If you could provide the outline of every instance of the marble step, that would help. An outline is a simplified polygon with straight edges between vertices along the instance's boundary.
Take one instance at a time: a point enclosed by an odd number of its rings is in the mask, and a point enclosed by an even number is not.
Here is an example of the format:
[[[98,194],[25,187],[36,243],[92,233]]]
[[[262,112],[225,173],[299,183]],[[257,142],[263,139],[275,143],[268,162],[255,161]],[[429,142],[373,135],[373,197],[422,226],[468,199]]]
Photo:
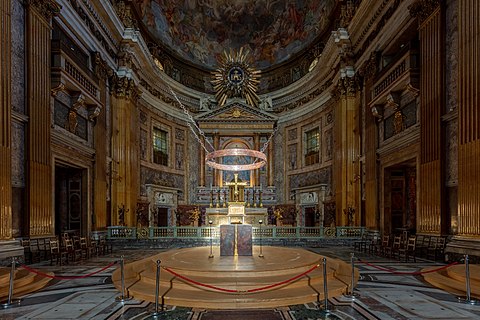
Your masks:
[[[323,266],[320,266],[307,275],[287,284],[252,293],[245,292],[249,289],[260,288],[288,280],[305,272],[323,260],[323,256],[300,248],[268,247],[264,249],[265,257],[261,258],[256,255],[245,257],[216,257],[208,259],[209,248],[199,247],[195,248],[176,249],[137,261],[127,263],[124,270],[125,278],[125,286],[130,294],[137,299],[143,299],[154,302],[156,281],[156,260],[162,261],[162,265],[171,269],[181,275],[201,283],[226,289],[236,290],[238,292],[231,293],[188,283],[169,273],[165,270],[161,269],[160,289],[162,297],[165,303],[179,306],[221,309],[236,308],[257,308],[282,306],[312,302],[323,297]],[[327,258],[328,296],[337,296],[349,290],[349,285],[351,278],[351,265],[337,259]],[[121,286],[119,268],[112,273],[112,280],[116,288],[120,290]],[[355,281],[358,281],[358,270],[355,270]]]
[[[436,272],[427,273],[423,274],[424,280],[436,287],[455,295],[464,296],[466,295],[466,279],[464,270],[464,266],[453,266],[454,270],[443,270]],[[470,278],[471,276],[470,287],[471,297],[480,298],[480,283],[475,275],[472,282],[472,269],[470,269]],[[432,270],[438,267],[430,267],[422,270],[423,271],[427,271]]]
[[[34,274],[24,269],[16,269],[15,279],[13,285],[13,293],[15,297],[17,297],[33,292],[37,291],[44,287],[49,283],[51,279],[49,278]],[[8,297],[9,285],[9,275],[8,278],[2,277],[0,280],[0,300],[4,299]],[[4,275],[6,271],[5,269],[8,269],[8,276],[11,268],[0,268],[2,275]],[[54,274],[50,272],[45,272],[50,275]]]
[[[323,286],[306,286],[282,290],[280,295],[277,291],[268,291],[253,293],[226,293],[209,291],[205,291],[200,294],[196,291],[165,287],[161,286],[159,295],[164,304],[170,305],[214,309],[234,309],[263,308],[284,306],[307,303],[317,301],[323,299]],[[135,283],[128,289],[129,295],[135,297],[133,298],[154,302],[155,300],[155,285],[143,283]],[[345,288],[344,284],[336,282],[329,283],[328,296],[339,296],[345,292]]]

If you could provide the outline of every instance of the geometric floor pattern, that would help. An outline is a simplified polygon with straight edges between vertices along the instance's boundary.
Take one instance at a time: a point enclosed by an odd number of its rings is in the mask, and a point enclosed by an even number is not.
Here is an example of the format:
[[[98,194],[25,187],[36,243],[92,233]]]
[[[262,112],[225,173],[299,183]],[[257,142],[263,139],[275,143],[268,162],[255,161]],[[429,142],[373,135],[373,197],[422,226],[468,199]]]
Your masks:
[[[329,312],[324,311],[325,301],[270,309],[224,310],[213,310],[165,306],[165,310],[158,319],[199,320],[243,320],[247,319],[278,320],[342,319],[349,320],[372,319],[387,320],[446,319],[480,319],[480,306],[474,306],[458,303],[456,297],[426,283],[421,276],[415,275],[394,274],[362,264],[354,266],[360,270],[360,279],[355,291],[357,297],[353,302],[345,297],[331,298],[326,302]],[[119,294],[112,284],[111,279],[112,268],[87,278],[71,280],[53,280],[43,290],[22,297],[21,305],[14,308],[0,310],[0,319],[113,319],[147,319],[154,311],[155,305],[149,302],[134,299],[123,303],[114,301]],[[158,253],[163,250],[137,250],[120,251],[65,266],[50,266],[48,262],[37,263],[29,266],[44,272],[52,271],[55,275],[68,276],[87,274],[105,266],[118,259],[123,255],[126,263]],[[357,257],[374,265],[399,271],[409,272],[418,271],[427,266],[442,266],[442,263],[419,259],[415,262],[401,262],[363,253],[355,252]],[[350,255],[354,248],[348,247],[309,248],[320,254],[350,262]]]

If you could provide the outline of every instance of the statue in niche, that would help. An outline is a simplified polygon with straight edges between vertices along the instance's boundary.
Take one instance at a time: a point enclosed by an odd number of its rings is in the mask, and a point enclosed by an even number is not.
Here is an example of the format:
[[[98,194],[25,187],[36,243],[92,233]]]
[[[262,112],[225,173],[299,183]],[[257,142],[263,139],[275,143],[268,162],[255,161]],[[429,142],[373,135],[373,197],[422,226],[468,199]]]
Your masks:
[[[65,124],[65,128],[69,131],[75,134],[78,125],[77,114],[74,110],[70,110],[68,114],[68,118]]]
[[[401,132],[405,129],[405,124],[404,122],[406,117],[405,116],[401,111],[402,110],[397,109],[394,116],[394,134],[397,134]]]

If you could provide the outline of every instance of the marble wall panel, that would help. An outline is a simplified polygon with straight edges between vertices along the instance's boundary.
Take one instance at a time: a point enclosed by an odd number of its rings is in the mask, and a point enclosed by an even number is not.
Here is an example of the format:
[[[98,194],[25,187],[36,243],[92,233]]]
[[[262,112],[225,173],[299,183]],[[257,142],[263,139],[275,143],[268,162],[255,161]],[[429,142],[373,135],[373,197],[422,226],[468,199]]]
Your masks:
[[[140,129],[140,156],[142,160],[147,160],[148,150],[147,152],[148,144],[148,135],[147,131],[142,129],[141,131]]]
[[[184,186],[184,176],[176,174],[158,170],[142,166],[141,167],[140,173],[141,185],[151,184],[173,188],[177,188],[183,190]]]
[[[458,80],[458,24],[457,20],[458,16],[458,5],[457,0],[446,0],[446,39],[445,43],[446,57],[446,68],[445,70],[446,74],[445,78],[446,82],[446,96],[445,111],[453,110],[457,108],[458,104],[457,86]]]
[[[286,174],[284,168],[284,155],[286,151],[284,144],[284,136],[283,132],[285,131],[282,124],[278,129],[278,130],[274,137],[274,147],[275,145],[274,152],[274,184],[276,188],[277,195],[277,199],[278,203],[283,203],[287,200],[285,197],[284,183],[286,178]]]
[[[447,186],[457,185],[458,181],[458,120],[456,119],[447,123],[445,127],[446,131],[445,138],[445,154],[446,160],[445,168],[446,172],[445,177],[445,182]]]
[[[315,171],[298,174],[292,175],[290,177],[289,186],[290,190],[295,188],[314,185],[320,184],[324,184],[331,185],[332,171],[332,167],[328,166]]]
[[[12,49],[11,64],[12,62],[12,71],[11,75],[12,83],[11,89],[12,93],[11,101],[13,110],[21,114],[25,114],[25,42],[25,20],[24,7],[21,1],[12,1],[11,31]]]
[[[12,132],[11,130],[12,138],[12,160],[11,164],[12,168],[12,187],[25,187],[25,128],[24,124],[12,121]]]

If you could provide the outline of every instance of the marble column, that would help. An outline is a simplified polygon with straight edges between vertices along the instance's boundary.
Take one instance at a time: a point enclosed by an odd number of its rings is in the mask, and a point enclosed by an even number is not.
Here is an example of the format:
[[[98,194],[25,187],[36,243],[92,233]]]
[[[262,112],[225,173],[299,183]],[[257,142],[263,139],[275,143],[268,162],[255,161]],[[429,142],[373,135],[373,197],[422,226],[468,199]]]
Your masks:
[[[273,158],[274,150],[273,146],[274,142],[274,138],[273,140],[272,138],[268,145],[267,164],[267,172],[268,186],[274,186],[274,167]]]
[[[52,179],[52,165],[50,145],[50,128],[51,124],[50,105],[50,64],[51,58],[50,41],[52,16],[59,13],[61,7],[53,0],[46,0],[42,1],[26,1],[26,68],[27,72],[26,77],[27,87],[26,85],[27,108],[29,117],[27,125],[27,212],[25,222],[30,236],[54,235],[54,213],[52,201],[53,184]]]
[[[258,151],[259,149],[260,151],[260,134],[258,133],[254,133],[254,150]],[[260,186],[260,169],[255,169],[253,172],[255,185]]]
[[[2,195],[0,198],[0,240],[7,240],[12,238],[12,193],[11,170],[11,75],[11,51],[12,47],[11,38],[11,1],[0,1],[0,12],[2,25],[0,31],[0,81],[1,85],[0,96],[0,121],[1,125],[0,134],[0,194]]]

